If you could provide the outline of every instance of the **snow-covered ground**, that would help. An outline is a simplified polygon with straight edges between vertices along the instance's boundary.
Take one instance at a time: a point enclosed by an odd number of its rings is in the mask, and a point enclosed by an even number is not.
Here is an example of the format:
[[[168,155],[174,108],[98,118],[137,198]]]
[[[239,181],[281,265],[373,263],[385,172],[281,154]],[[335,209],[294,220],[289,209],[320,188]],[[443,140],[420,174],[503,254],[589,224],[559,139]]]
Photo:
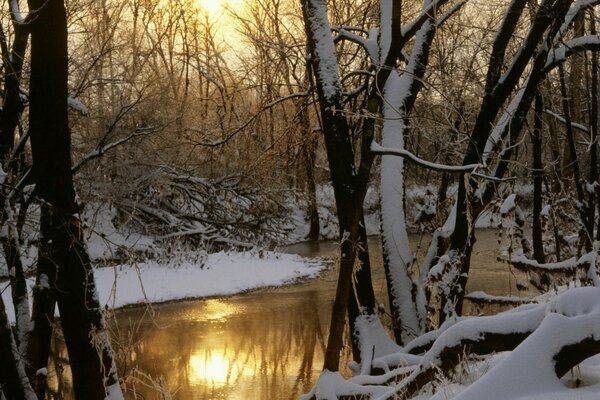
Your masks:
[[[600,357],[594,356],[577,365],[584,356],[600,351],[600,287],[573,287],[541,304],[528,304],[493,316],[475,317],[464,317],[456,321],[449,321],[439,329],[417,338],[403,347],[393,344],[376,319],[365,318],[357,323],[365,353],[371,355],[367,366],[354,365],[355,376],[346,380],[338,373],[324,371],[312,391],[301,399],[335,400],[340,396],[368,395],[371,400],[396,399],[395,395],[408,392],[413,395],[398,398],[449,400],[531,400],[535,399],[568,400],[590,400],[600,398]],[[461,349],[462,345],[476,346],[480,343],[486,343],[482,350],[489,344],[502,347],[501,341],[526,332],[527,336],[513,351],[466,359],[466,352],[448,379],[442,372],[447,366],[451,349]],[[429,350],[421,354],[411,354],[411,350],[435,339]],[[384,370],[384,375],[368,375],[371,366]],[[423,388],[414,393],[414,385]],[[564,362],[572,357],[573,362]],[[423,379],[429,382],[422,386]],[[571,371],[566,367],[575,366]]]
[[[328,266],[328,260],[304,258],[296,255],[265,251],[259,248],[248,251],[224,251],[209,253],[203,249],[185,248],[175,243],[167,244],[157,242],[151,237],[117,228],[114,223],[116,215],[115,209],[105,204],[92,204],[85,209],[82,218],[87,228],[86,240],[89,253],[96,267],[94,272],[101,305],[116,308],[143,303],[155,303],[186,299],[229,295],[259,288],[288,284],[300,279],[314,278]],[[0,283],[0,288],[10,321],[14,321],[14,312],[8,281]],[[22,260],[26,271],[32,269],[37,255],[35,244],[23,251]],[[0,276],[7,276],[6,264],[0,251]],[[28,281],[29,290],[35,283],[31,277]],[[30,241],[36,239],[31,233]]]
[[[193,298],[229,295],[263,287],[278,286],[291,283],[299,279],[316,277],[327,265],[327,261],[320,259],[309,259],[294,255],[270,252],[255,251],[249,252],[189,253],[186,262],[171,262],[163,263],[154,261],[132,264],[123,264],[113,267],[95,268],[95,277],[101,304],[113,308],[147,302],[154,303]],[[0,283],[0,289],[10,320],[14,322],[14,311],[8,282]],[[29,290],[34,285],[34,280],[29,278]]]

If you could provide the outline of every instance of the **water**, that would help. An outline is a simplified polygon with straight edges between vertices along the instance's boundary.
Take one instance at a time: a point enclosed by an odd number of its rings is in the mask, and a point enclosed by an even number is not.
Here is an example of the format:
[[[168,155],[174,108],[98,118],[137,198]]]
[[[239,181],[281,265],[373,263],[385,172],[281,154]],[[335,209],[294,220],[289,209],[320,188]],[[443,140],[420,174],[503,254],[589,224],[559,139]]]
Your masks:
[[[293,399],[308,391],[321,370],[331,307],[335,290],[337,272],[331,269],[318,279],[287,287],[267,289],[231,297],[181,302],[117,311],[110,325],[119,361],[119,371],[126,380],[126,397],[130,399],[161,399],[166,398],[208,400],[223,399],[238,400],[255,399],[266,400]],[[496,261],[498,243],[495,231],[480,231],[472,262],[472,272],[467,291],[484,290],[492,294],[517,294],[515,283],[516,277],[505,264]],[[53,344],[55,356],[49,371],[53,390],[49,398],[66,399],[70,390],[69,374],[64,346],[58,338]],[[287,247],[284,251],[309,256],[336,256],[337,246],[334,242],[301,243]],[[376,297],[385,303],[385,283],[381,265],[380,243],[373,239],[370,244],[373,267],[373,280]],[[411,237],[413,248],[417,247],[420,238]],[[422,240],[422,247],[428,246],[428,238]]]

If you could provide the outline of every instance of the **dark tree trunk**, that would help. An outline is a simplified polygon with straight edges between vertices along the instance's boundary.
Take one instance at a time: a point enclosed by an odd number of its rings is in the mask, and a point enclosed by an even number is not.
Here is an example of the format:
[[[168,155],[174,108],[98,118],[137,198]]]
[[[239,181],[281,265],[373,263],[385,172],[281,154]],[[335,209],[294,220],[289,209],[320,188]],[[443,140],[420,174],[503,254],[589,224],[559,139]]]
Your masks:
[[[27,372],[33,387],[39,399],[44,399],[46,388],[46,374],[38,374],[37,371],[47,367],[54,321],[54,313],[56,302],[56,264],[50,259],[51,247],[47,238],[42,237],[39,244],[37,265],[36,282],[33,291],[33,299],[32,316],[33,330],[29,333],[27,352],[28,367]],[[43,232],[51,229],[45,225],[50,223],[49,208],[46,204],[42,208],[41,223]]]
[[[328,25],[325,2],[321,0],[302,0],[302,6],[308,47],[316,82],[316,89],[319,101],[322,131],[324,136],[337,210],[341,240],[340,253],[340,269],[332,313],[326,352],[324,359],[324,370],[339,371],[340,352],[343,346],[343,335],[348,307],[348,301],[351,295],[352,280],[358,249],[360,230],[359,224],[362,219],[362,207],[372,158],[367,156],[368,162],[362,161],[357,173],[355,166],[354,156],[346,115],[342,111],[344,107],[339,76],[328,69],[331,62],[337,62],[332,38],[319,36],[323,27]],[[367,148],[367,155],[371,154]]]
[[[31,66],[29,119],[33,165],[33,173],[37,194],[48,209],[41,224],[41,236],[48,240],[49,248],[49,259],[57,266],[56,296],[72,372],[75,397],[79,399],[105,399],[108,395],[110,386],[111,397],[122,398],[114,361],[95,287],[93,274],[88,254],[83,241],[81,226],[76,214],[75,192],[71,173],[70,138],[67,111],[67,83],[68,67],[66,11],[62,0],[29,0],[29,10],[36,10],[30,23],[31,33]]]
[[[2,242],[2,246],[8,271],[13,271],[10,275],[11,288],[16,318],[16,341],[20,352],[25,349],[29,317],[29,307],[25,276],[20,257],[20,249],[17,230],[15,226],[13,206],[14,202],[7,198],[7,194],[11,189],[18,171],[16,171],[18,155],[13,149],[15,141],[15,131],[21,117],[24,107],[20,92],[20,83],[25,52],[29,33],[27,25],[14,22],[14,39],[10,51],[3,31],[0,27],[0,44],[4,69],[4,89],[2,93],[2,108],[0,114],[0,164],[7,173],[3,188],[0,192],[0,220],[3,225],[7,225],[9,234]]]
[[[586,204],[586,199],[581,178],[582,177],[579,166],[579,162],[577,154],[569,103],[569,99],[566,86],[564,70],[563,66],[559,65],[558,69],[559,73],[560,86],[562,101],[562,107],[565,124],[565,131],[570,157],[570,165],[572,170],[577,196],[579,203],[577,207],[581,221],[580,238],[587,252],[592,251],[592,238],[593,233],[588,230],[587,216],[584,204]]]
[[[535,98],[535,102],[534,125],[532,137],[533,153],[533,207],[532,236],[534,259],[540,263],[545,263],[545,258],[543,245],[541,213],[542,207],[543,164],[542,159],[542,126],[543,98],[540,92],[538,91]]]
[[[14,145],[15,131],[19,123],[24,107],[20,92],[20,84],[22,73],[23,62],[27,45],[29,32],[26,24],[14,23],[14,40],[12,49],[9,54],[7,46],[3,44],[3,65],[5,69],[4,78],[5,82],[2,111],[0,114],[0,160],[6,171],[10,169],[7,163],[12,149]],[[2,37],[3,42],[6,43],[6,39]]]
[[[355,285],[351,291],[348,306],[349,323],[352,343],[353,358],[357,363],[361,363],[360,351],[358,339],[355,334],[355,321],[360,315],[376,313],[376,305],[372,282],[371,267],[368,246],[368,239],[363,217],[359,227],[359,234],[357,248],[357,257],[359,265],[356,270]]]
[[[304,98],[298,112],[300,127],[303,137],[303,145],[301,150],[303,157],[303,166],[305,174],[306,188],[309,202],[307,211],[310,225],[310,230],[308,235],[308,239],[314,241],[318,240],[320,236],[320,225],[316,192],[316,178],[315,173],[316,159],[316,155],[318,144],[318,138],[311,128],[308,113],[308,100]]]

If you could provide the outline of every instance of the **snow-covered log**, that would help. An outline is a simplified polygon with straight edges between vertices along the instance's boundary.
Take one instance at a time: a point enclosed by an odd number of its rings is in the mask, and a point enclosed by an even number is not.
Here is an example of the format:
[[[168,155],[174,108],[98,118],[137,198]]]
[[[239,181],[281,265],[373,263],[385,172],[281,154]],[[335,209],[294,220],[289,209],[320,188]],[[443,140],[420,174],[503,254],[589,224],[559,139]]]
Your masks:
[[[485,375],[455,398],[455,400],[467,400],[492,399],[496,400],[521,398],[534,399],[598,399],[598,387],[568,388],[558,379],[583,360],[600,352],[600,288],[586,287],[569,290],[550,303],[546,308],[546,315],[538,328],[510,354]]]
[[[551,263],[540,263],[534,260],[528,258],[523,255],[515,255],[511,257],[509,261],[512,266],[522,271],[528,272],[545,273],[560,273],[569,276],[575,276],[578,271],[583,271],[583,274],[585,283],[600,287],[600,280],[596,268],[596,261],[597,255],[596,250],[583,255],[578,259],[574,257],[562,261]]]
[[[482,291],[478,291],[467,294],[465,298],[475,304],[482,305],[492,304],[511,305],[516,305],[525,304],[531,302],[531,299],[522,297],[514,296],[501,296],[491,295],[486,293]]]
[[[466,319],[454,325],[441,334],[430,349],[423,357],[421,362],[414,372],[400,382],[397,390],[407,398],[414,394],[435,377],[441,371],[447,373],[461,361],[465,355],[470,354],[482,355],[502,351],[512,350],[536,329],[544,318],[546,305],[526,305],[513,310],[492,316],[479,317]]]

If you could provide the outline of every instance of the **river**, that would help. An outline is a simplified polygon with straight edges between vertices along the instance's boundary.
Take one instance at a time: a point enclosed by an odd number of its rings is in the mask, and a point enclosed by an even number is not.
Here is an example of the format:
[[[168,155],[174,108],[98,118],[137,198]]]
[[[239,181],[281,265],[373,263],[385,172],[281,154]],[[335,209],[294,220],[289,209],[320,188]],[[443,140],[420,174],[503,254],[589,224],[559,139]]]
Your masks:
[[[290,286],[266,289],[224,298],[194,300],[121,310],[117,311],[109,324],[119,362],[120,375],[125,377],[126,399],[261,400],[284,400],[293,399],[308,391],[321,370],[337,272],[331,269],[318,278]],[[515,277],[506,264],[496,261],[498,244],[497,231],[482,230],[477,233],[478,239],[472,259],[472,270],[467,291],[484,290],[492,294],[516,294]],[[53,341],[53,356],[49,371],[51,391],[49,398],[63,399],[69,398],[70,380],[64,345],[59,337]],[[300,243],[286,247],[283,251],[302,255],[335,257],[338,245],[333,242]],[[377,239],[371,239],[370,246],[373,267],[373,283],[377,298],[385,302],[385,283],[381,265],[381,249]],[[412,247],[417,249],[420,242],[425,249],[429,239],[412,236]]]

